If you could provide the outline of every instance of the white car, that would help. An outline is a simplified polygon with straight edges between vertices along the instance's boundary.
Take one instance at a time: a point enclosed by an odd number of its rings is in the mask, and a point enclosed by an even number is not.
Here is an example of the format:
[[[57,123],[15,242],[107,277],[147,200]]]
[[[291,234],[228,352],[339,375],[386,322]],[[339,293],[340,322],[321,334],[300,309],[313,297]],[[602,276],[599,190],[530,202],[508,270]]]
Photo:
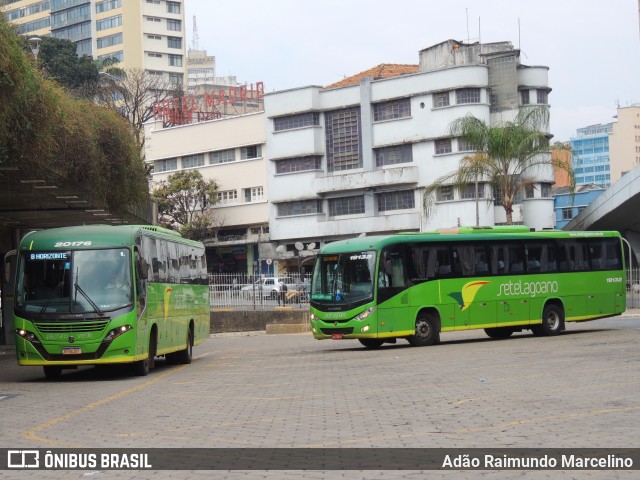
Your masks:
[[[265,277],[258,280],[251,285],[247,285],[241,288],[242,295],[246,298],[251,298],[254,296],[259,297],[276,299],[280,292],[280,282],[282,281],[287,286],[287,290],[297,290],[298,286],[290,277]]]

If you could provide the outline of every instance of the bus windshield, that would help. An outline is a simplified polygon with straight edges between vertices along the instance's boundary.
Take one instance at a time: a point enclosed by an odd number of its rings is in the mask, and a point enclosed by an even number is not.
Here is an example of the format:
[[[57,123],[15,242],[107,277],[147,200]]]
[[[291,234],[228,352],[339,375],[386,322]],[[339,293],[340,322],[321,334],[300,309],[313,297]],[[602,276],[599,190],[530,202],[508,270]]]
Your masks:
[[[22,252],[18,274],[16,309],[40,314],[53,313],[96,313],[102,315],[104,311],[111,311],[123,308],[132,304],[133,298],[132,280],[129,249],[124,248],[98,250],[37,252],[31,251]]]
[[[311,290],[311,301],[325,305],[335,305],[350,308],[373,300],[376,257],[376,252],[370,251],[338,254],[331,254],[319,255],[316,261],[313,276]]]

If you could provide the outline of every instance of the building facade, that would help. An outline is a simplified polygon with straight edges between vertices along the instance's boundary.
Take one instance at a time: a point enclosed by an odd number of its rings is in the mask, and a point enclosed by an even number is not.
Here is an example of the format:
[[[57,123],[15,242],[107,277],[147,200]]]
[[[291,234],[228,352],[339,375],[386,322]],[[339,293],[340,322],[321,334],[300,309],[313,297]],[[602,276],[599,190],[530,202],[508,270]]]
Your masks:
[[[604,187],[611,186],[609,135],[612,133],[613,123],[607,124],[598,124],[578,129],[576,137],[570,137],[572,156],[572,166],[575,176],[575,181],[577,186],[590,184],[595,184]]]
[[[181,85],[185,82],[186,62],[184,7],[183,0],[43,0],[2,0],[2,10],[7,19],[16,25],[20,34],[27,36],[49,36],[70,40],[76,43],[78,55],[90,55],[95,59],[115,58],[120,62],[119,67],[125,69],[143,69],[160,76],[169,85]]]
[[[577,187],[575,193],[571,193],[569,187],[564,187],[554,188],[554,206],[556,222],[555,228],[559,230],[563,229],[567,224],[606,190],[605,188],[594,184],[588,184]]]
[[[447,131],[452,121],[469,114],[491,124],[514,118],[522,105],[535,104],[548,105],[548,67],[527,67],[519,63],[519,51],[508,42],[489,44],[466,44],[451,40],[421,51],[419,64],[412,69],[385,66],[397,73],[384,77],[384,64],[354,78],[326,88],[312,86],[265,94],[266,138],[269,153],[267,164],[271,208],[269,220],[271,239],[279,244],[280,258],[294,268],[299,259],[297,251],[345,237],[401,231],[424,231],[459,225],[476,225],[476,214],[481,225],[495,225],[507,221],[503,208],[494,204],[489,186],[480,181],[477,198],[474,188],[459,192],[450,185],[440,188],[432,215],[424,216],[423,189],[443,175],[456,171],[462,157],[473,152],[460,138],[453,138]],[[554,180],[552,168],[531,172],[536,187],[522,193],[515,208],[514,221],[538,229],[555,226],[551,186]]]
[[[153,168],[152,179],[154,184],[181,170],[198,169],[205,179],[214,179],[219,186],[217,203],[214,210],[217,233],[206,241],[208,269],[211,273],[270,274],[277,270],[275,246],[270,243],[267,195],[267,179],[264,112],[249,114],[164,128],[161,120],[147,124],[146,160]]]
[[[640,105],[636,104],[625,107],[619,107],[617,110],[617,120],[613,123],[611,132],[609,136],[611,183],[615,182],[620,179],[623,175],[640,164]]]

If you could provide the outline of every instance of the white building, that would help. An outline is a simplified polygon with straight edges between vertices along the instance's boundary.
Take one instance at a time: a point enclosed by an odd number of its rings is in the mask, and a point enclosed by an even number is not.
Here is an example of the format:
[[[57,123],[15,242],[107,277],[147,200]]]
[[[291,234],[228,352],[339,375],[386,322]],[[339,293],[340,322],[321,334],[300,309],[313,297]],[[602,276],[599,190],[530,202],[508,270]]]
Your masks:
[[[219,186],[218,202],[214,210],[216,220],[220,225],[215,237],[204,242],[207,247],[207,261],[210,271],[253,274],[254,262],[260,273],[272,273],[278,264],[266,261],[275,257],[275,251],[269,242],[266,165],[265,154],[264,112],[255,113],[184,125],[164,129],[161,120],[147,124],[146,161],[153,165],[153,183],[165,180],[172,174],[180,170],[198,169],[205,179],[215,179]]]
[[[508,42],[489,44],[465,44],[451,40],[420,51],[420,66],[382,65],[329,87],[309,86],[264,95],[267,120],[268,171],[271,239],[285,247],[284,258],[295,258],[295,243],[319,245],[326,242],[355,235],[402,231],[424,231],[459,225],[476,225],[475,191],[460,192],[448,187],[441,188],[433,215],[426,218],[422,204],[424,187],[443,175],[454,171],[469,149],[460,139],[449,137],[448,127],[452,121],[469,114],[491,123],[512,119],[523,104],[548,104],[548,66],[527,67],[519,63],[519,52]],[[550,169],[531,173],[538,184],[524,193],[514,209],[514,221],[537,229],[552,228],[555,222],[551,189],[554,172]],[[504,224],[506,216],[502,207],[484,199],[493,197],[488,185],[481,184],[479,207],[480,225]]]

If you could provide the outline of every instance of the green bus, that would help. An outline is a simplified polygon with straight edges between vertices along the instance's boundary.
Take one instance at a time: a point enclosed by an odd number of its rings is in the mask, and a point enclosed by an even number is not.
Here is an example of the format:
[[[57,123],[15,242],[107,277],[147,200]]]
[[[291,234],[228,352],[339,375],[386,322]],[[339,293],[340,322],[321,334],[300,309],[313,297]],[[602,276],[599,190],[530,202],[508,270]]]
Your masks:
[[[333,242],[323,247],[315,262],[310,294],[310,319],[312,334],[317,339],[357,339],[366,347],[373,348],[405,338],[413,347],[439,343],[441,332],[475,329],[483,329],[490,338],[507,338],[517,331],[529,329],[536,335],[556,335],[565,329],[566,322],[576,322],[617,315],[626,309],[626,279],[621,236],[616,231],[593,232],[532,231],[523,226],[463,227],[429,233],[412,233],[365,237]]]
[[[164,355],[169,363],[191,363],[193,347],[208,337],[210,321],[209,289],[204,245],[185,239],[175,232],[154,226],[107,226],[102,225],[58,228],[27,233],[21,241],[17,252],[13,320],[18,365],[43,366],[46,378],[59,378],[63,369],[86,365],[129,363],[136,374],[144,376],[154,367],[155,357]]]

